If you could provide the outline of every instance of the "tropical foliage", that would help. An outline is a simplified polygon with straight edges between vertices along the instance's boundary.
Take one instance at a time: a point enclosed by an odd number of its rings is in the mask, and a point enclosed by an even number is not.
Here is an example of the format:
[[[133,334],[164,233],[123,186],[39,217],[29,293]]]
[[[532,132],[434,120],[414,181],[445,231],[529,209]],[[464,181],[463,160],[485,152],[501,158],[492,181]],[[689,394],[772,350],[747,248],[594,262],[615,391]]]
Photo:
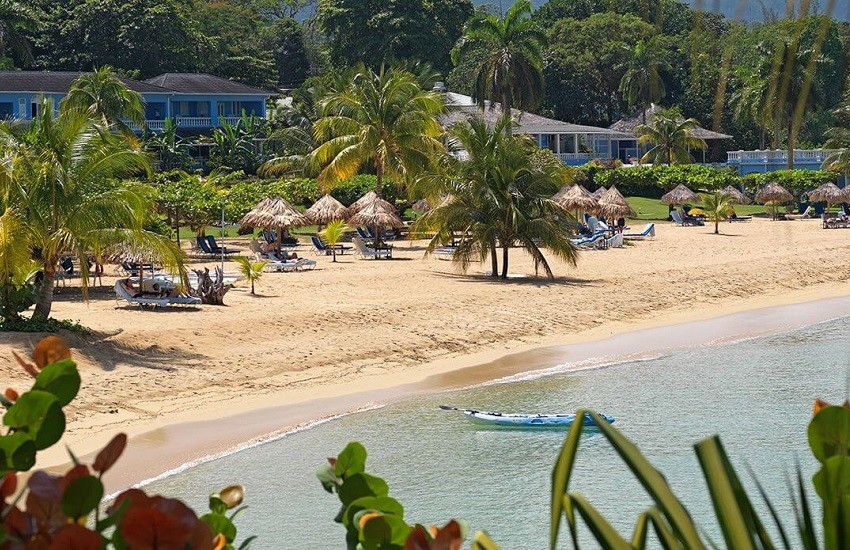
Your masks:
[[[69,458],[73,465],[64,475],[40,470],[32,472],[25,481],[19,480],[18,473],[29,472],[35,464],[37,453],[55,445],[63,435],[66,425],[65,409],[76,397],[81,385],[81,378],[67,343],[53,335],[35,345],[32,364],[16,355],[15,359],[33,380],[32,386],[24,392],[7,387],[0,396],[5,430],[0,431],[0,502],[3,512],[0,516],[0,545],[11,548],[95,548],[114,549],[139,548],[190,548],[202,550],[234,549],[237,532],[234,520],[243,510],[244,487],[232,485],[209,496],[209,512],[200,517],[181,501],[156,495],[147,495],[143,490],[132,488],[118,494],[107,506],[103,478],[115,465],[125,450],[128,440],[125,434],[118,434],[97,454],[92,464],[82,463],[69,449]],[[248,537],[240,544],[239,549],[246,549],[255,537]]]
[[[675,113],[658,112],[653,115],[649,124],[637,126],[638,144],[651,146],[640,159],[640,163],[665,164],[687,164],[693,161],[690,151],[692,149],[706,149],[705,141],[692,135],[692,131],[698,126],[698,122],[694,119],[681,120]]]
[[[319,233],[324,242],[332,249],[333,262],[337,262],[337,245],[343,240],[347,226],[344,220],[334,220],[327,224],[327,226]]]
[[[145,109],[141,94],[128,89],[109,66],[102,66],[89,73],[84,73],[74,81],[67,95],[62,102],[63,109],[84,111],[91,116],[101,119],[104,124],[113,125],[125,132],[132,132],[125,122],[131,122],[141,129],[144,125]]]
[[[714,223],[714,233],[719,235],[719,223],[728,219],[733,211],[733,201],[731,195],[727,194],[722,191],[716,191],[713,193],[702,195],[703,205],[703,209],[708,220]]]
[[[550,278],[554,275],[541,248],[546,247],[548,253],[574,264],[577,254],[570,240],[573,228],[565,211],[551,199],[563,183],[563,163],[551,156],[540,155],[537,146],[526,136],[510,136],[505,127],[513,123],[505,116],[493,130],[480,118],[455,125],[448,130],[454,146],[467,152],[464,156],[444,155],[440,172],[420,181],[420,187],[435,206],[417,222],[417,231],[432,230],[435,234],[428,247],[428,252],[460,235],[460,243],[452,256],[464,270],[474,261],[483,261],[490,256],[492,277],[508,278],[509,252],[513,246],[521,246],[532,256],[536,269],[541,268]],[[501,276],[498,269],[497,246],[502,250]]]
[[[262,277],[264,269],[269,262],[264,260],[254,261],[247,257],[237,257],[236,261],[239,267],[240,272],[246,280],[250,282],[251,286],[250,294],[255,296],[255,283]]]
[[[638,41],[624,64],[625,70],[620,82],[619,91],[628,104],[640,107],[644,109],[652,103],[658,103],[666,94],[665,85],[661,75],[662,71],[670,69],[668,62],[664,58],[665,53],[660,49],[658,36],[648,41]]]

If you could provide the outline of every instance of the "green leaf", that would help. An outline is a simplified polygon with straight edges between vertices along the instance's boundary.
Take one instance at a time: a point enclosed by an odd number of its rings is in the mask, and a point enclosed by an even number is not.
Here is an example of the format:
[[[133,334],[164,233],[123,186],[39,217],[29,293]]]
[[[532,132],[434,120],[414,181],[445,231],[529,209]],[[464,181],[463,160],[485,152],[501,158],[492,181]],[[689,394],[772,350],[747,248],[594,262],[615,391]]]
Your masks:
[[[252,535],[254,536],[251,536],[246,539],[239,545],[238,550],[246,550],[250,547],[251,543],[258,537],[256,535]]]
[[[797,487],[799,499],[799,504],[797,498],[793,498],[796,522],[804,550],[818,550],[817,537],[803,477],[799,462],[796,468],[796,474]],[[792,497],[794,496],[792,491]]]
[[[45,366],[36,379],[33,389],[46,391],[54,395],[62,406],[66,406],[72,401],[79,391],[81,380],[75,362],[69,359],[64,360]]]
[[[402,549],[413,528],[406,524],[400,517],[392,515],[385,515],[372,518],[365,523],[364,528],[360,530],[359,536],[359,540],[363,546],[364,550],[396,548]]]
[[[667,518],[676,535],[687,548],[699,548],[703,546],[693,521],[688,512],[672,491],[663,475],[653,466],[649,463],[636,446],[595,412],[591,412],[600,432],[606,437],[656,503],[661,511]]]
[[[554,550],[557,544],[561,520],[563,497],[566,493],[579,444],[583,422],[573,422],[552,472],[551,497],[550,540],[550,548]],[[583,418],[586,411],[582,409],[576,413],[576,418]]]
[[[667,522],[657,507],[653,506],[648,509],[645,513],[647,518],[651,522],[656,535],[661,542],[663,548],[679,548],[680,546],[675,536],[671,530]]]
[[[336,476],[344,479],[352,475],[365,472],[365,464],[367,456],[367,452],[364,446],[358,442],[350,442],[337,457],[334,472]]]
[[[347,527],[352,527],[354,518],[357,513],[364,510],[371,510],[393,515],[403,518],[404,514],[403,506],[396,500],[388,496],[374,497],[362,497],[355,500],[348,505],[343,516],[343,525]]]
[[[35,444],[28,434],[21,432],[17,432],[6,435],[0,437],[0,476],[3,476],[9,472],[14,471],[20,472],[29,470],[35,465],[37,448]]]
[[[788,538],[786,530],[780,519],[776,510],[762,485],[759,481],[754,472],[748,467],[750,474],[750,476],[753,480],[762,499],[769,511],[783,543],[783,547],[787,550],[792,550],[792,546]]]
[[[832,456],[840,455],[847,456],[850,451],[850,409],[843,407],[831,406],[822,409],[817,413],[809,424],[808,433],[809,444],[816,459],[822,463]]]
[[[217,494],[212,494],[209,498],[209,508],[212,513],[217,514],[224,514],[227,510],[227,505],[219,498]]]
[[[823,514],[824,542],[826,548],[844,548],[850,539],[850,458],[843,456],[833,456],[827,460],[813,478],[814,485],[823,502]]]
[[[65,489],[62,498],[62,513],[69,518],[76,519],[84,517],[93,511],[100,503],[103,497],[104,489],[102,482],[96,476],[84,476],[73,480]]]
[[[236,536],[237,530],[234,524],[225,515],[214,513],[209,513],[202,516],[200,520],[206,523],[211,529],[214,535],[223,534],[228,543],[232,543]]]
[[[648,530],[648,513],[644,512],[639,515],[634,527],[631,543],[632,547],[642,550],[646,547],[647,534]]]
[[[65,417],[62,412],[60,403],[53,394],[44,391],[32,390],[21,395],[14,405],[6,413],[4,417],[4,424],[18,431],[27,433],[33,439],[38,450],[47,448],[56,443],[61,437],[65,428]]]
[[[339,482],[339,478],[334,474],[334,469],[330,464],[326,463],[321,465],[316,471],[316,475],[325,490],[329,493],[333,493],[334,488],[338,486]]]
[[[130,499],[124,499],[112,513],[104,518],[97,522],[95,527],[98,532],[102,532],[118,523],[126,512],[130,505]]]
[[[359,498],[368,496],[377,497],[387,496],[389,489],[387,484],[383,479],[364,473],[358,473],[347,478],[338,490],[339,497],[344,506],[347,506]]]
[[[563,499],[569,499],[582,517],[585,523],[601,546],[608,549],[617,550],[631,550],[630,544],[624,539],[619,534],[614,528],[584,497],[577,493],[569,492]]]
[[[479,531],[475,533],[472,541],[471,550],[500,550],[499,546],[489,537],[485,531]]]

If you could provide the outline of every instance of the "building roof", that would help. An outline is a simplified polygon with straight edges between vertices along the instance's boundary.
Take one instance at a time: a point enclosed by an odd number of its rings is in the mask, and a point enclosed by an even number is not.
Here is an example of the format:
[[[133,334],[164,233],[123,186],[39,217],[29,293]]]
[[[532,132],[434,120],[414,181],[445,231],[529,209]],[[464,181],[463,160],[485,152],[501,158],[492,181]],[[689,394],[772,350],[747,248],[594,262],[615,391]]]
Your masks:
[[[178,92],[197,94],[232,94],[269,96],[274,94],[266,90],[204,73],[167,73],[148,79],[144,82]]]
[[[643,123],[644,120],[649,121],[652,116],[664,108],[653,103],[644,112],[639,112],[633,116],[621,119],[610,126],[610,129],[627,134],[632,137],[637,137],[636,128]],[[692,136],[706,140],[732,139],[733,136],[709,130],[699,126],[690,132]],[[684,118],[679,117],[679,122],[684,121]]]
[[[512,116],[516,124],[515,130],[520,133],[533,134],[596,134],[614,137],[627,137],[620,132],[609,129],[568,123],[512,108]],[[441,123],[446,126],[459,122],[465,121],[474,116],[481,116],[488,125],[495,125],[502,116],[500,103],[486,101],[483,109],[468,96],[451,92],[446,92],[445,97],[449,111],[440,118]]]
[[[73,82],[83,74],[82,72],[50,71],[0,71],[0,91],[11,92],[55,93],[62,94],[68,93]],[[172,91],[151,83],[136,80],[118,75],[118,78],[131,90],[141,93],[172,93]]]

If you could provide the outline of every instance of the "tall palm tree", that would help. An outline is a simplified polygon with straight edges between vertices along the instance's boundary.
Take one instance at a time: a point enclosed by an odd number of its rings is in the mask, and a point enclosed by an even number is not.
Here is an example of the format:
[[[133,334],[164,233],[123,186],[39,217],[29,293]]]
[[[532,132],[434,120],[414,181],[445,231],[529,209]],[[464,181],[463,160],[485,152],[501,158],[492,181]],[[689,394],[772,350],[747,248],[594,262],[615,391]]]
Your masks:
[[[835,172],[841,173],[845,178],[845,187],[850,184],[850,129],[843,127],[833,127],[825,133],[828,138],[823,147],[833,150],[822,163],[822,168]]]
[[[547,36],[531,19],[532,7],[529,0],[520,0],[509,9],[503,19],[480,11],[467,22],[464,34],[452,52],[452,60],[456,67],[461,59],[479,52],[487,52],[475,72],[475,84],[472,98],[482,106],[486,100],[501,102],[502,114],[510,113],[513,107],[524,109],[533,108],[539,101],[543,92],[542,54]],[[512,125],[506,125],[505,130],[510,133]]]
[[[660,72],[670,69],[669,63],[663,58],[664,53],[656,36],[647,41],[641,40],[637,42],[633,48],[628,48],[628,60],[620,66],[626,70],[620,81],[619,90],[630,106],[639,106],[643,112],[643,124],[647,123],[645,109],[651,104],[660,102],[667,92]]]
[[[12,160],[12,168],[0,178],[0,197],[3,207],[13,207],[27,227],[31,247],[43,267],[43,277],[33,317],[47,318],[51,311],[56,273],[62,255],[68,253],[81,259],[80,272],[84,291],[88,285],[89,268],[86,259],[124,248],[147,252],[184,273],[182,252],[168,239],[144,230],[143,226],[153,211],[152,204],[129,187],[115,181],[149,171],[147,156],[137,149],[135,140],[122,134],[111,134],[99,118],[92,117],[90,112],[65,107],[56,118],[50,108],[43,108],[30,127],[25,129],[5,123],[0,124],[0,156]]]
[[[771,123],[770,117],[765,111],[767,102],[766,97],[768,90],[768,81],[748,66],[739,66],[735,72],[735,79],[737,86],[730,96],[730,103],[733,108],[733,118],[740,124],[755,124],[759,130],[759,148],[763,150],[766,146],[766,132]]]
[[[733,196],[722,191],[716,191],[713,193],[702,195],[704,210],[708,219],[714,223],[714,234],[719,234],[719,222],[728,219],[733,210]]]
[[[414,75],[402,70],[382,68],[377,73],[362,66],[349,85],[343,91],[332,93],[321,101],[319,107],[321,116],[314,124],[314,133],[318,146],[306,157],[311,169],[319,173],[318,182],[326,187],[351,178],[367,165],[374,169],[376,177],[376,193],[381,196],[384,175],[394,176],[399,182],[423,170],[443,147],[439,139],[442,129],[436,117],[446,109],[440,93],[422,90]]]
[[[497,246],[502,248],[501,278],[507,278],[509,266],[509,250],[517,245],[526,249],[533,259],[537,270],[540,266],[551,279],[554,275],[542,250],[544,246],[552,254],[574,264],[577,256],[571,241],[572,227],[567,214],[551,197],[562,183],[555,166],[536,156],[538,149],[527,136],[509,136],[504,127],[512,123],[508,116],[504,118],[491,130],[481,118],[451,126],[449,130],[452,142],[467,153],[461,157],[446,155],[443,160],[441,173],[433,178],[430,193],[431,202],[438,205],[417,221],[417,227],[435,230],[435,236],[428,245],[429,251],[459,232],[462,236],[461,243],[452,256],[465,270],[473,260],[483,261],[490,255],[493,277],[499,277]]]
[[[141,128],[144,124],[145,116],[145,107],[143,99],[140,93],[128,89],[111,67],[103,66],[89,73],[84,73],[72,84],[67,96],[62,101],[62,109],[87,111],[90,115],[102,119],[106,124],[113,125],[122,131],[130,133],[130,129],[124,121],[129,121]]]
[[[816,48],[800,48],[798,39],[783,37],[773,44],[763,43],[759,45],[762,61],[759,67],[759,75],[768,83],[762,109],[766,116],[772,120],[774,136],[774,147],[779,148],[780,130],[784,127],[787,131],[788,170],[794,168],[794,150],[805,113],[819,104],[820,100],[817,87],[814,82],[818,68],[827,62]]]
[[[692,135],[692,131],[698,126],[698,122],[692,118],[683,121],[674,114],[659,112],[653,115],[651,122],[647,125],[641,125],[636,128],[638,136],[638,143],[642,145],[649,144],[653,146],[640,158],[640,163],[667,164],[685,164],[693,162],[689,149],[706,149],[705,141]]]
[[[10,49],[26,64],[32,61],[31,47],[24,35],[27,31],[34,31],[37,26],[36,12],[25,3],[15,0],[0,0],[0,58],[6,57]]]

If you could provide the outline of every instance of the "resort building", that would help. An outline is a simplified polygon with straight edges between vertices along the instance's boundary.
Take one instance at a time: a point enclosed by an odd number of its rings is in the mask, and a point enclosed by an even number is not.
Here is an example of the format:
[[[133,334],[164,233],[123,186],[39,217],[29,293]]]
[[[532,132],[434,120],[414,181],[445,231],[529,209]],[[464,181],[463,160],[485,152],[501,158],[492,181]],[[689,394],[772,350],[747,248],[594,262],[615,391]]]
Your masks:
[[[142,94],[146,107],[145,120],[148,130],[155,132],[164,129],[166,119],[172,119],[182,134],[204,134],[226,122],[235,123],[244,114],[266,118],[266,102],[273,94],[268,91],[207,74],[197,73],[168,73],[143,81],[123,77],[119,77],[129,89]],[[0,118],[10,118],[27,121],[38,115],[45,99],[56,110],[72,84],[82,73],[78,72],[31,71],[0,71]]]
[[[734,166],[740,175],[755,173],[763,173],[787,169],[788,155],[788,150],[761,150],[747,151],[740,150],[727,152],[728,166]],[[794,168],[806,170],[821,170],[824,160],[833,152],[825,149],[816,149],[808,150],[794,149]]]
[[[515,122],[514,133],[530,135],[542,148],[548,148],[567,164],[573,166],[580,166],[594,159],[607,160],[615,157],[616,150],[611,147],[617,140],[626,139],[627,135],[610,129],[567,123],[516,109],[512,109],[512,116]],[[469,96],[452,92],[445,92],[445,99],[450,111],[441,118],[441,123],[446,126],[465,120],[474,115],[482,116],[488,125],[495,125],[502,116],[500,104],[487,102],[483,109]],[[434,90],[443,91],[439,82]]]

